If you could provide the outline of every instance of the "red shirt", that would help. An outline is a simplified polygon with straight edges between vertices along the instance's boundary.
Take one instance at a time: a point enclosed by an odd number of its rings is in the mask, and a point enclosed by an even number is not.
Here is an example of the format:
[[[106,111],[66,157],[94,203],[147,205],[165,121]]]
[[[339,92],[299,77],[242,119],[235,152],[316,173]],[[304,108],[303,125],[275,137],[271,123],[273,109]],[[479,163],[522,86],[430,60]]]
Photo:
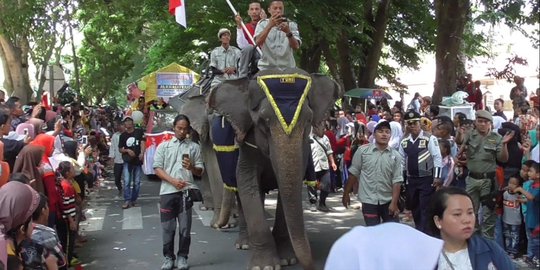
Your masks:
[[[244,25],[246,26],[246,27],[253,38],[255,37],[255,33],[256,27],[258,23],[258,22],[253,21]],[[244,35],[246,40],[247,40],[250,45],[254,45],[253,43],[244,29],[243,31]]]
[[[70,181],[66,179],[62,179],[61,183],[62,191],[62,208],[61,206],[62,214],[62,218],[66,219],[69,216],[74,217],[76,214],[75,195],[75,191]]]

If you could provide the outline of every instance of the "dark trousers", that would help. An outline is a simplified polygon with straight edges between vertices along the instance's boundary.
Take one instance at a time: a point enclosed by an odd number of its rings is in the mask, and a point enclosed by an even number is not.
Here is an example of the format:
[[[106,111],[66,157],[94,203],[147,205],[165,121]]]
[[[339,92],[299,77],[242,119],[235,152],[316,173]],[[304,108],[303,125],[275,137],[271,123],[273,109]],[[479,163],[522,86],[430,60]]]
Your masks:
[[[67,264],[68,265],[70,264],[72,257],[73,259],[74,248],[74,244],[77,232],[76,231],[72,231],[69,229],[69,225],[67,221],[62,218],[58,218],[57,221],[56,226],[56,230],[64,252],[66,254]]]
[[[188,257],[191,240],[190,234],[192,222],[192,206],[193,204],[186,192],[178,192],[176,193],[160,195],[160,217],[163,231],[162,235],[163,241],[163,255],[174,260],[176,259],[174,252],[174,241],[177,224],[178,222],[179,230],[178,240],[179,242],[179,249],[177,255],[179,257]]]
[[[399,220],[398,218],[393,216],[389,214],[389,209],[390,201],[389,203],[376,205],[372,204],[362,203],[362,211],[364,219],[366,226],[374,226],[380,224],[382,218],[382,222],[398,222]]]
[[[114,176],[115,184],[118,190],[121,191],[123,186],[122,184],[122,180],[123,164],[115,163],[114,166]]]
[[[408,183],[406,192],[407,194],[406,203],[407,201],[407,208],[411,210],[413,215],[414,220],[416,229],[426,233],[426,223],[427,215],[426,211],[431,197],[434,192],[434,188],[432,187],[433,181],[433,176],[421,177],[414,177],[408,176]]]

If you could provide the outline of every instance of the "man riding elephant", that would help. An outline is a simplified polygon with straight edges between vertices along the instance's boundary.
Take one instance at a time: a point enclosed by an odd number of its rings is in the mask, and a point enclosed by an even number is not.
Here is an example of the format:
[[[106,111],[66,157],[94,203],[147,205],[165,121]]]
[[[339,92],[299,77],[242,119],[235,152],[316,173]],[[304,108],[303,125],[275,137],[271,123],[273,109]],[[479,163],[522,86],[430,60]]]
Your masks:
[[[299,49],[301,42],[300,34],[298,30],[298,25],[294,22],[283,16],[284,12],[284,4],[283,0],[272,0],[268,9],[270,16],[272,17],[261,20],[257,25],[254,38],[257,46],[261,48],[262,52],[261,58],[258,62],[258,70],[265,70],[275,68],[281,69],[286,68],[292,68],[296,67],[293,51]],[[249,77],[248,72],[249,68],[245,66],[249,64],[255,53],[255,47],[248,47],[244,48],[239,63],[241,64],[239,77]]]

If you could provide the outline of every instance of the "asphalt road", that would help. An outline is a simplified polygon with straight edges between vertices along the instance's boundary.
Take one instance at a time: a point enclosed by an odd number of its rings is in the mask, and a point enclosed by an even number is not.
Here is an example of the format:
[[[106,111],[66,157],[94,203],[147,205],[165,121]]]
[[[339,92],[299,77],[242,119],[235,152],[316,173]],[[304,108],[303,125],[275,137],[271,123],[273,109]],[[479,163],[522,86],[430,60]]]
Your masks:
[[[103,181],[99,190],[91,194],[86,213],[87,221],[81,223],[81,230],[87,235],[88,241],[84,246],[77,251],[85,269],[125,269],[134,270],[159,269],[162,262],[162,247],[161,232],[158,205],[159,182],[142,179],[141,191],[137,206],[124,210],[121,207],[123,201],[117,194],[112,181]],[[220,231],[208,228],[212,215],[211,211],[200,211],[197,204],[194,208],[194,216],[192,228],[192,242],[188,261],[192,270],[202,269],[211,270],[245,269],[251,252],[235,250],[234,243],[237,236],[238,228]],[[317,266],[322,269],[331,246],[339,237],[354,226],[363,224],[359,210],[347,210],[340,206],[340,195],[335,194],[328,199],[328,204],[336,210],[330,213],[311,212],[307,204],[305,206],[306,227]],[[269,216],[268,220],[272,223],[276,202],[276,193],[271,193],[267,198],[265,203]],[[293,270],[302,268],[299,265],[285,268]]]
[[[163,260],[162,251],[161,226],[159,216],[158,196],[160,182],[143,179],[142,181],[140,196],[137,206],[125,210],[121,208],[123,201],[118,195],[113,182],[107,180],[100,183],[100,188],[91,194],[88,207],[86,211],[87,221],[81,223],[81,229],[87,236],[88,242],[76,250],[86,270],[121,269],[137,270],[160,269]],[[237,228],[219,231],[209,227],[212,211],[200,211],[197,203],[193,208],[192,240],[189,259],[190,269],[195,270],[232,270],[245,269],[250,256],[250,251],[235,250],[234,244],[238,232]],[[304,205],[304,214],[306,227],[317,269],[323,269],[326,258],[333,243],[342,235],[355,226],[364,225],[358,202],[353,201],[353,208],[345,209],[341,204],[341,193],[336,193],[329,196],[326,203],[335,210],[329,213],[315,212],[310,211],[307,201]],[[271,225],[277,203],[275,191],[269,195],[265,201],[269,223]],[[296,270],[301,268],[298,264],[284,269]],[[522,263],[517,262],[518,269],[527,269]],[[406,223],[403,215],[400,222]]]

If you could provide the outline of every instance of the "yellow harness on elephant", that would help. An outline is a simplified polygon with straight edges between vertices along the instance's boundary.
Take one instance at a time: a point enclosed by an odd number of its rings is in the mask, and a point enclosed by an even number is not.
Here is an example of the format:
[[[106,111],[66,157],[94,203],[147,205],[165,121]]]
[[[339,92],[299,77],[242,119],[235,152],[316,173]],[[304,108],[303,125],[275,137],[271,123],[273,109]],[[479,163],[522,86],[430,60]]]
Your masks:
[[[290,135],[297,122],[303,105],[311,88],[312,79],[308,76],[297,74],[281,74],[277,75],[266,75],[257,77],[257,81],[258,83],[265,93],[267,98],[274,110],[286,134]]]

